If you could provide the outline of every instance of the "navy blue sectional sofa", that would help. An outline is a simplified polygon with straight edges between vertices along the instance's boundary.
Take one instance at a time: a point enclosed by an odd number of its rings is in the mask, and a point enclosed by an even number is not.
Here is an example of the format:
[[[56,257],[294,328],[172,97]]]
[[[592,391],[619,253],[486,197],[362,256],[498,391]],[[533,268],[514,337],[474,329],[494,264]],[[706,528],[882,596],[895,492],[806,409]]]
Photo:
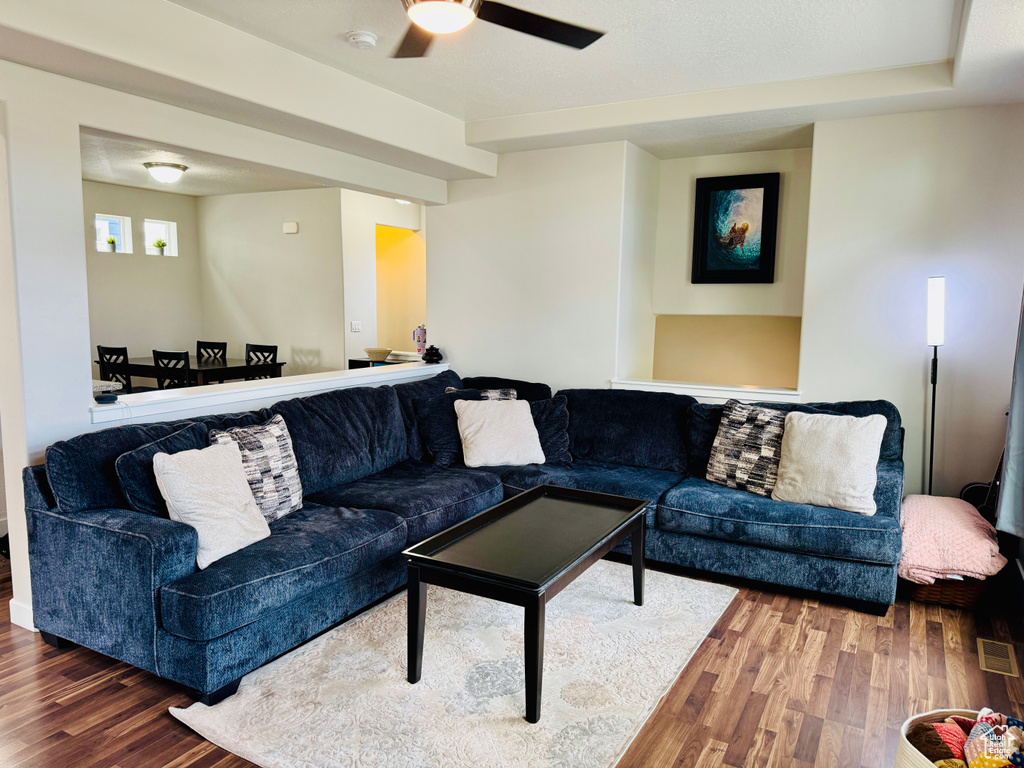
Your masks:
[[[50,643],[75,642],[185,685],[204,701],[213,702],[235,691],[240,677],[404,585],[402,550],[513,495],[545,483],[649,499],[647,545],[649,559],[885,605],[894,600],[900,545],[899,511],[902,493],[901,431],[897,409],[885,402],[824,404],[794,407],[860,415],[882,412],[889,422],[878,470],[875,517],[771,500],[709,483],[703,479],[721,408],[673,394],[603,390],[566,390],[572,463],[484,469],[434,467],[417,430],[413,402],[453,387],[492,385],[499,380],[461,379],[451,371],[434,378],[390,387],[346,389],[281,402],[261,411],[168,423],[124,426],[87,434],[50,446],[44,464],[24,471],[35,623]],[[271,536],[199,570],[196,565],[197,535],[191,527],[134,507],[113,468],[118,457],[196,423],[210,429],[263,423],[277,413],[283,417],[291,435],[305,495],[303,508],[271,524]],[[550,396],[547,387],[518,382],[525,400]]]

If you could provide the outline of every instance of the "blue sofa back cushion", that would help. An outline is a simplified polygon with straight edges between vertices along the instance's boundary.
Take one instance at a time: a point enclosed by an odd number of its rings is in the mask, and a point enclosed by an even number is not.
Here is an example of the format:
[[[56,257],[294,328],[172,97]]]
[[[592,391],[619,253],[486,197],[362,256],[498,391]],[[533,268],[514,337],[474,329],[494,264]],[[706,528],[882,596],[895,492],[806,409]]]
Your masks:
[[[161,424],[120,426],[82,435],[50,445],[46,451],[46,475],[59,510],[66,514],[92,509],[117,508],[125,509],[129,506],[121,490],[115,467],[116,458],[141,446],[163,438],[178,430],[181,425]]]
[[[463,387],[476,390],[491,389],[503,389],[508,388],[515,389],[517,393],[517,399],[530,401],[532,402],[550,399],[552,395],[551,387],[547,384],[497,377],[479,376],[481,377],[470,377],[463,379]]]
[[[398,398],[402,413],[406,434],[409,458],[422,459],[424,455],[424,446],[418,426],[413,402],[418,399],[433,397],[443,394],[447,387],[462,388],[464,383],[455,372],[449,370],[441,373],[429,379],[398,384],[393,387]]]
[[[406,459],[407,453],[406,435],[400,405],[394,388],[384,386],[334,390],[313,396],[278,402],[272,406],[271,413],[282,415],[290,432],[304,493],[309,494],[362,478],[388,468]]]
[[[545,456],[546,463],[570,464],[573,460],[569,447],[569,438],[568,434],[569,416],[566,396],[559,395],[552,398],[532,401],[530,404],[531,412]]]
[[[414,405],[416,419],[422,439],[425,452],[431,456],[435,465],[442,467],[461,466],[464,462],[461,439],[454,404],[456,400],[482,400],[482,394],[476,390],[463,390],[456,392],[448,393],[415,400]]]
[[[847,415],[860,417],[876,414],[884,415],[888,419],[881,446],[880,460],[901,460],[903,440],[900,415],[897,408],[887,400],[796,404],[762,402],[754,405],[778,410],[787,413],[791,411],[816,414]],[[707,467],[715,437],[718,431],[724,406],[715,404],[695,403],[690,408],[688,427],[689,475],[706,478]]]
[[[654,392],[602,389],[576,389],[559,391],[568,399],[570,450],[573,456],[595,461],[685,473],[687,469],[686,423],[688,410],[696,401],[690,396]]]
[[[121,489],[131,509],[164,518],[170,517],[165,503],[156,481],[153,466],[154,456],[159,453],[173,454],[188,450],[200,450],[208,445],[208,426],[203,423],[192,423],[166,436],[121,455],[115,462],[115,468]]]

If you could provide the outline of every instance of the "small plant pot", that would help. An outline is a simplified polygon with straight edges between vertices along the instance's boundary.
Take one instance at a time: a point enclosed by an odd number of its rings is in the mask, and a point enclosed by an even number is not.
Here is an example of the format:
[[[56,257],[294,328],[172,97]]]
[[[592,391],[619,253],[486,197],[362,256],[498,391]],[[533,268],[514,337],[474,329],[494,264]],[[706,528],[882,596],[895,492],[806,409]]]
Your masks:
[[[157,251],[157,255],[159,255],[163,256],[165,252],[165,248],[163,247],[157,247],[156,250]]]
[[[110,243],[106,244],[105,243],[107,252],[113,253],[116,252],[116,244],[108,244]]]

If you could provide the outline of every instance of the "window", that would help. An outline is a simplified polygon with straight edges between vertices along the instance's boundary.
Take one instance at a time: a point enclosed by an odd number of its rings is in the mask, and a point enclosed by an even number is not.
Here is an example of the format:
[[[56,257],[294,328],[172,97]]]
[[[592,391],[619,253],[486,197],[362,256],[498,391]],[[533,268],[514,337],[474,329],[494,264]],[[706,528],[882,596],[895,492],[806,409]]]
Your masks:
[[[158,240],[164,241],[166,245],[163,251],[164,256],[177,256],[178,254],[175,222],[145,219],[144,222],[145,252],[150,255],[161,255],[153,243]]]
[[[131,221],[130,217],[101,214],[95,214],[96,248],[98,252],[107,252],[111,250],[107,240],[112,237],[116,240],[114,251],[120,253],[132,253]]]

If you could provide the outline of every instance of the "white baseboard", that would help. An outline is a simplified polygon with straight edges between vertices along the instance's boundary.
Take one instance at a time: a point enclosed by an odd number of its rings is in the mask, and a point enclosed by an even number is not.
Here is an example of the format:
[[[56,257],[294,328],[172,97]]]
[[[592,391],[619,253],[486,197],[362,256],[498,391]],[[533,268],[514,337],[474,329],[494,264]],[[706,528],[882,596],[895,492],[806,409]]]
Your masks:
[[[9,601],[10,618],[12,623],[26,629],[33,631],[37,631],[34,625],[32,608],[13,599]]]

